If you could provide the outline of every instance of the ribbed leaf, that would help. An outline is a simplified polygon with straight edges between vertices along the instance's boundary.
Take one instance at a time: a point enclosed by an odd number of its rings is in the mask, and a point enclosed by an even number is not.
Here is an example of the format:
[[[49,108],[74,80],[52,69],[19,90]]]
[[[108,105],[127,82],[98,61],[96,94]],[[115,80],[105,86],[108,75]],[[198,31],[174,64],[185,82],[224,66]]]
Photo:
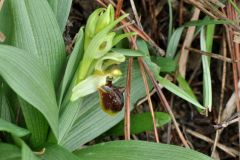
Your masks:
[[[19,148],[17,146],[9,144],[4,143],[0,143],[0,154],[1,152],[0,160],[20,160],[21,158],[21,152]]]
[[[78,114],[78,117],[70,131],[60,143],[62,145],[65,147],[70,150],[74,150],[78,148],[78,147],[95,138],[109,129],[120,121],[123,117],[123,111],[122,111],[115,116],[111,116],[102,111],[100,106],[99,104],[98,93],[95,93],[91,95],[84,98],[82,106],[77,114]],[[137,100],[145,95],[145,90],[142,88],[144,88],[140,73],[139,72],[139,66],[136,64],[134,64],[132,76],[132,85],[131,94],[135,96],[131,96],[131,101],[132,109],[134,104],[135,104]],[[126,64],[124,64],[122,68],[123,73],[124,77],[123,77],[118,81],[116,85],[121,86],[125,86],[126,72],[127,71]]]
[[[32,54],[37,57],[39,62],[47,68],[50,73],[53,83],[57,86],[59,82],[59,76],[61,68],[65,58],[65,48],[63,39],[62,34],[60,30],[55,16],[47,1],[45,0],[38,1],[26,0],[17,1],[13,0],[10,0],[12,16],[13,18],[13,35],[12,39],[11,44],[19,48],[25,49],[27,51],[26,54]],[[31,137],[30,141],[33,146],[37,147],[37,145],[41,146],[44,142],[47,136],[48,130],[48,125],[46,121],[41,114],[30,105],[21,101],[21,106],[26,123],[31,133]]]
[[[150,111],[145,113],[140,113],[135,115],[131,115],[130,120],[131,134],[136,134],[141,133],[145,131],[150,131],[154,129],[153,127],[153,123]],[[166,113],[160,112],[155,112],[154,115],[155,115],[156,125],[157,127],[161,127],[171,121],[171,120],[170,116]],[[107,132],[106,134],[109,135],[114,135],[119,136],[124,135],[124,122],[122,119],[122,121],[108,131]]]
[[[72,93],[72,90],[74,82],[74,74],[76,71],[80,61],[83,55],[83,41],[84,35],[83,28],[81,28],[77,36],[73,51],[71,54],[69,59],[67,65],[63,79],[61,86],[61,90],[59,102],[59,106],[61,106],[61,112],[59,124],[59,136],[58,141],[61,141],[68,133],[75,121],[78,116],[79,109],[81,108],[82,100],[83,99],[80,99],[74,102],[69,102],[70,97]],[[64,96],[64,100],[61,104],[63,98]]]
[[[28,133],[29,135],[29,131],[23,128],[21,128],[17,126],[16,125],[9,122],[5,120],[1,119],[0,120],[0,131],[4,131],[12,134],[18,137],[22,137],[27,135]]]
[[[11,0],[11,8],[13,19],[13,24],[14,28],[13,33],[14,33],[12,43],[15,46],[27,50],[29,54],[33,54],[37,56],[42,64],[47,67],[51,74],[54,83],[58,80],[60,71],[65,57],[65,48],[63,38],[57,22],[55,17],[49,5],[46,0],[36,1],[28,0],[14,1],[16,0]]]
[[[81,28],[77,35],[76,40],[73,51],[72,52],[67,63],[67,65],[62,82],[61,86],[59,102],[59,105],[61,105],[62,99],[64,95],[67,91],[67,89],[69,86],[74,76],[74,74],[76,71],[80,61],[83,55],[83,45],[84,35],[83,28]]]
[[[0,74],[8,85],[22,98],[32,105],[44,115],[51,127],[56,137],[58,134],[58,107],[57,107],[53,84],[51,80],[50,76],[46,69],[39,62],[35,57],[27,54],[26,51],[12,47],[4,45],[0,45]]]
[[[58,145],[53,145],[48,147],[47,146],[46,151],[42,157],[43,159],[48,160],[77,160],[81,159],[79,158],[75,155],[64,148]]]
[[[81,160],[135,160],[212,160],[211,158],[201,153],[188,149],[182,147],[164,144],[159,144],[150,142],[138,141],[116,141],[112,142],[104,143],[96,145],[83,149],[80,150],[75,153]]]
[[[64,29],[70,12],[72,1],[73,0],[48,0],[49,3],[52,8],[54,13],[55,13],[59,26],[61,31],[64,32]]]
[[[39,159],[32,151],[26,143],[21,139],[17,137],[13,136],[13,139],[18,146],[21,147],[21,154],[22,160],[39,160]]]

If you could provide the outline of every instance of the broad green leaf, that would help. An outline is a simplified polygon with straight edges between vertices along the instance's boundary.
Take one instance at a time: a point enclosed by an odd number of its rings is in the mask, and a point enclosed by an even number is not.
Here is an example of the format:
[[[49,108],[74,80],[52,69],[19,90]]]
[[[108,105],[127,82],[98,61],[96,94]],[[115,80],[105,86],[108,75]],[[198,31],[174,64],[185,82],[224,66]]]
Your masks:
[[[0,142],[0,154],[1,152],[0,160],[20,160],[21,158],[21,153],[20,149],[16,146],[11,144],[3,143]]]
[[[179,74],[176,78],[180,87],[189,95],[193,98],[197,100],[197,99],[193,91],[186,80]]]
[[[163,72],[169,72],[167,73],[174,72],[176,70],[177,66],[177,65],[176,61],[171,58],[166,57],[152,56],[151,55],[151,60],[155,63],[160,67],[160,71]]]
[[[130,49],[115,48],[112,48],[114,49],[110,49],[114,52],[119,53],[125,56],[129,56],[134,57],[145,56],[143,55],[145,54],[140,51],[138,51]]]
[[[79,160],[82,158],[79,158],[75,155],[64,148],[58,145],[54,145],[46,147],[46,150],[43,156],[41,156],[42,159],[49,160]]]
[[[131,115],[130,120],[131,134],[136,134],[141,133],[145,131],[150,131],[154,129],[153,127],[153,123],[150,111],[145,113],[141,113],[133,115]],[[154,115],[155,115],[156,125],[157,127],[161,127],[171,121],[171,120],[170,116],[166,113],[160,112],[155,112]],[[124,135],[124,122],[122,119],[122,121],[108,131],[107,132],[106,134],[109,135],[121,136]]]
[[[160,84],[168,90],[173,93],[185,100],[191,103],[197,107],[201,109],[205,109],[205,107],[204,107],[194,98],[182,89],[177,86],[168,80],[163,78],[164,77],[159,76],[155,76],[156,80],[158,80],[159,84]]]
[[[74,153],[82,160],[117,160],[170,160],[212,160],[211,158],[201,153],[192,150],[177,146],[164,144],[159,144],[150,142],[138,141],[115,141],[113,142],[109,142],[96,145],[86,148],[80,150]]]
[[[55,14],[61,31],[64,32],[64,29],[66,25],[67,21],[70,11],[72,3],[72,0],[48,0],[49,3],[53,10],[54,14]]]
[[[60,30],[55,16],[51,8],[46,0],[37,1],[27,0],[16,1],[14,0],[10,0],[12,16],[13,18],[13,35],[12,39],[11,44],[19,48],[25,49],[27,51],[26,54],[30,54],[35,55],[44,67],[47,68],[51,76],[53,82],[56,87],[59,83],[59,78],[61,69],[63,64],[65,60],[65,48],[63,39],[62,34]],[[48,126],[47,122],[41,115],[41,113],[31,108],[30,104],[22,103],[27,105],[21,105],[26,123],[31,133],[32,137],[40,137],[36,139],[31,137],[31,142],[34,146],[43,144],[47,136]],[[56,119],[52,123],[56,123],[54,127],[55,136],[58,129],[56,129],[57,125],[57,116],[56,118],[57,110],[52,118]],[[51,107],[51,108],[55,108],[55,104]],[[39,143],[40,138],[42,142]],[[49,117],[44,117],[47,119]],[[38,123],[41,122],[41,125]],[[46,106],[43,108],[47,108]]]
[[[4,131],[12,134],[18,137],[22,137],[27,135],[28,133],[29,135],[29,131],[23,128],[18,127],[18,126],[7,121],[2,119],[0,119],[0,131]]]
[[[31,134],[29,140],[29,144],[32,148],[36,148],[43,147],[46,141],[48,132],[49,132],[49,127],[48,123],[42,114],[35,108],[25,101],[23,99],[19,98],[19,104],[21,105],[21,109],[23,113],[24,119],[27,125],[28,130],[32,133]],[[38,126],[36,127],[35,125],[37,124]]]
[[[72,0],[59,0],[58,3],[57,18],[58,23],[61,31],[63,32],[67,22],[69,15],[72,3]]]
[[[76,120],[79,116],[79,114],[80,110],[84,107],[82,103],[82,98],[79,98],[79,99],[73,102],[69,102],[65,108],[60,116],[59,123],[59,133],[58,142],[61,144],[64,139],[67,139],[69,132],[74,124]]]
[[[54,84],[58,80],[59,76],[65,57],[65,48],[63,38],[57,22],[55,17],[49,5],[46,0],[37,1],[27,0],[16,1],[14,0],[10,0],[11,4],[11,8],[13,20],[13,30],[14,36],[13,34],[12,44],[17,47],[27,50],[29,54],[33,54],[37,56],[40,62],[46,66],[51,74]]]
[[[50,6],[51,7],[53,12],[56,16],[57,17],[58,4],[58,0],[48,0],[48,2]]]
[[[98,93],[93,93],[95,94],[90,95],[83,99],[83,101],[79,112],[77,113],[78,117],[68,134],[58,143],[68,149],[72,151],[76,149],[105,132],[119,122],[123,118],[124,110],[119,113],[115,116],[111,116],[102,111],[101,106],[100,108],[99,102]],[[131,96],[131,104],[132,108],[138,99],[145,96],[145,92],[144,87],[139,70],[139,66],[136,64],[134,64],[132,76],[132,85],[131,94],[135,96]],[[124,64],[121,69],[124,73],[123,72],[124,77],[121,78],[115,85],[124,87],[125,85],[126,74],[127,68],[126,64]],[[70,119],[72,115],[69,115]]]
[[[21,139],[17,137],[13,136],[13,139],[18,146],[21,147],[21,154],[22,160],[39,160],[39,159],[32,151],[26,143]]]
[[[184,29],[184,28],[192,26],[202,26],[212,24],[232,24],[233,22],[234,21],[226,20],[218,20],[206,19],[202,19],[204,20],[192,21],[188,22],[174,31],[174,33],[172,35],[167,47],[167,52],[166,57],[167,57],[173,58],[175,55],[177,50],[177,46],[178,47],[181,36]]]
[[[32,56],[26,53],[26,51],[13,47],[4,45],[0,45],[0,74],[8,85],[22,98],[42,113],[50,125],[56,137],[58,136],[58,109],[55,96],[53,84],[50,77],[49,73],[39,62],[34,55]]]
[[[60,107],[64,94],[66,94],[68,88],[74,76],[74,74],[76,71],[80,61],[83,55],[83,45],[84,35],[83,28],[81,28],[78,33],[76,39],[76,40],[73,51],[72,52],[67,63],[67,65],[62,82],[61,87],[59,102],[59,105]]]

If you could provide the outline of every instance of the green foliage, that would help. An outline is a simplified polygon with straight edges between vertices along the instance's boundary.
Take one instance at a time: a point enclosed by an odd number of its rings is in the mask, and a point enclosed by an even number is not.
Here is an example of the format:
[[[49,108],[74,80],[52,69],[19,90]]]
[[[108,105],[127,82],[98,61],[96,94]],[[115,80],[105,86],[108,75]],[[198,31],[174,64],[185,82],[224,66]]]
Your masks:
[[[89,160],[87,159],[96,160],[123,160],[121,159],[128,160],[159,160],[161,159],[168,160],[210,160],[212,159],[202,154],[192,150],[176,146],[163,144],[158,144],[149,142],[137,141],[116,141],[112,142],[104,143],[96,145],[80,150],[74,153],[82,160]]]
[[[140,113],[135,115],[131,115],[130,120],[130,124],[131,130],[130,130],[132,134],[136,134],[141,133],[145,131],[149,131],[153,130],[153,124],[151,114],[150,112],[145,112],[147,113]],[[155,115],[156,125],[157,127],[161,127],[171,121],[171,119],[169,115],[165,113],[161,112],[155,112],[154,115]],[[115,126],[109,130],[106,134],[109,135],[121,136],[124,135],[124,122],[123,120],[120,122]]]
[[[160,67],[160,71],[163,72],[170,73],[176,71],[177,67],[177,65],[176,61],[171,58],[166,57],[152,56],[151,55],[151,60],[155,63]]]

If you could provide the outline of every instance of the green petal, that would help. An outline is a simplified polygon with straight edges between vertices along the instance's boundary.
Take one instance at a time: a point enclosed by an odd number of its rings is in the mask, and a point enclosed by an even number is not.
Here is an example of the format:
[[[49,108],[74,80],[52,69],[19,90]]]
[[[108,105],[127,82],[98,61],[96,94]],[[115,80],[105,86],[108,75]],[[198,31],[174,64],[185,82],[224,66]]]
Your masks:
[[[88,77],[84,80],[78,83],[72,90],[72,95],[70,100],[73,101],[77,100],[78,98],[83,97],[90,94],[95,92],[99,86],[101,86],[105,84],[106,82],[106,76],[107,78],[108,74],[101,74],[103,75],[97,74],[95,74]]]
[[[116,64],[120,64],[120,63],[125,61],[125,56],[119,53],[115,52],[112,52],[108,53],[100,59],[97,62],[95,68],[96,70],[103,71],[107,69],[110,65]]]

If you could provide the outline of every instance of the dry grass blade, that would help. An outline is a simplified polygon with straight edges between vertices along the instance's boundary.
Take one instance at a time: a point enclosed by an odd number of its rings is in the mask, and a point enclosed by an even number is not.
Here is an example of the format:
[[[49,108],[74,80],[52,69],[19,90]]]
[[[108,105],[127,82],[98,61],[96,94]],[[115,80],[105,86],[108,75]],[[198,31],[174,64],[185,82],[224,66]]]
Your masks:
[[[220,60],[224,62],[233,63],[234,62],[235,63],[239,61],[240,60],[236,60],[234,61],[230,58],[223,56],[220,55],[215,53],[211,53],[199,50],[194,48],[186,47],[185,46],[186,49],[193,52],[194,53],[198,53],[199,54],[208,56],[212,58]]]
[[[234,35],[234,33],[233,29],[232,29],[227,26],[226,27],[228,43],[228,46],[231,54],[231,58],[234,60],[236,60],[239,56],[239,44],[234,43],[233,39]],[[234,87],[235,93],[239,93],[238,83],[239,79],[240,65],[239,63],[233,63],[232,65],[233,73]],[[227,16],[228,18],[232,19],[236,18],[236,13],[231,4],[228,3],[226,8]],[[240,112],[240,100],[238,95],[235,100],[236,100],[237,112]],[[240,119],[239,118],[238,125],[239,133],[238,133],[240,138],[240,121]],[[239,145],[240,143],[240,139],[239,137]],[[239,155],[240,157],[240,153],[239,151]]]
[[[233,157],[237,157],[238,153],[238,151],[232,148],[231,148],[219,143],[217,143],[217,147]],[[185,131],[193,136],[203,140],[209,143],[213,143],[215,142],[211,139],[199,133],[189,129],[185,129],[187,130]]]
[[[186,50],[185,47],[190,47],[193,40],[195,28],[197,27],[193,26],[191,27],[189,27],[187,31],[186,36],[184,40],[183,45],[181,49],[181,53],[178,64],[179,64],[179,73],[185,78],[187,62],[188,58],[189,50]],[[193,15],[191,19],[192,20],[190,21],[197,20],[199,19],[200,11],[197,7],[196,9],[195,7]]]
[[[0,9],[1,11],[4,1],[4,0],[0,0]]]

